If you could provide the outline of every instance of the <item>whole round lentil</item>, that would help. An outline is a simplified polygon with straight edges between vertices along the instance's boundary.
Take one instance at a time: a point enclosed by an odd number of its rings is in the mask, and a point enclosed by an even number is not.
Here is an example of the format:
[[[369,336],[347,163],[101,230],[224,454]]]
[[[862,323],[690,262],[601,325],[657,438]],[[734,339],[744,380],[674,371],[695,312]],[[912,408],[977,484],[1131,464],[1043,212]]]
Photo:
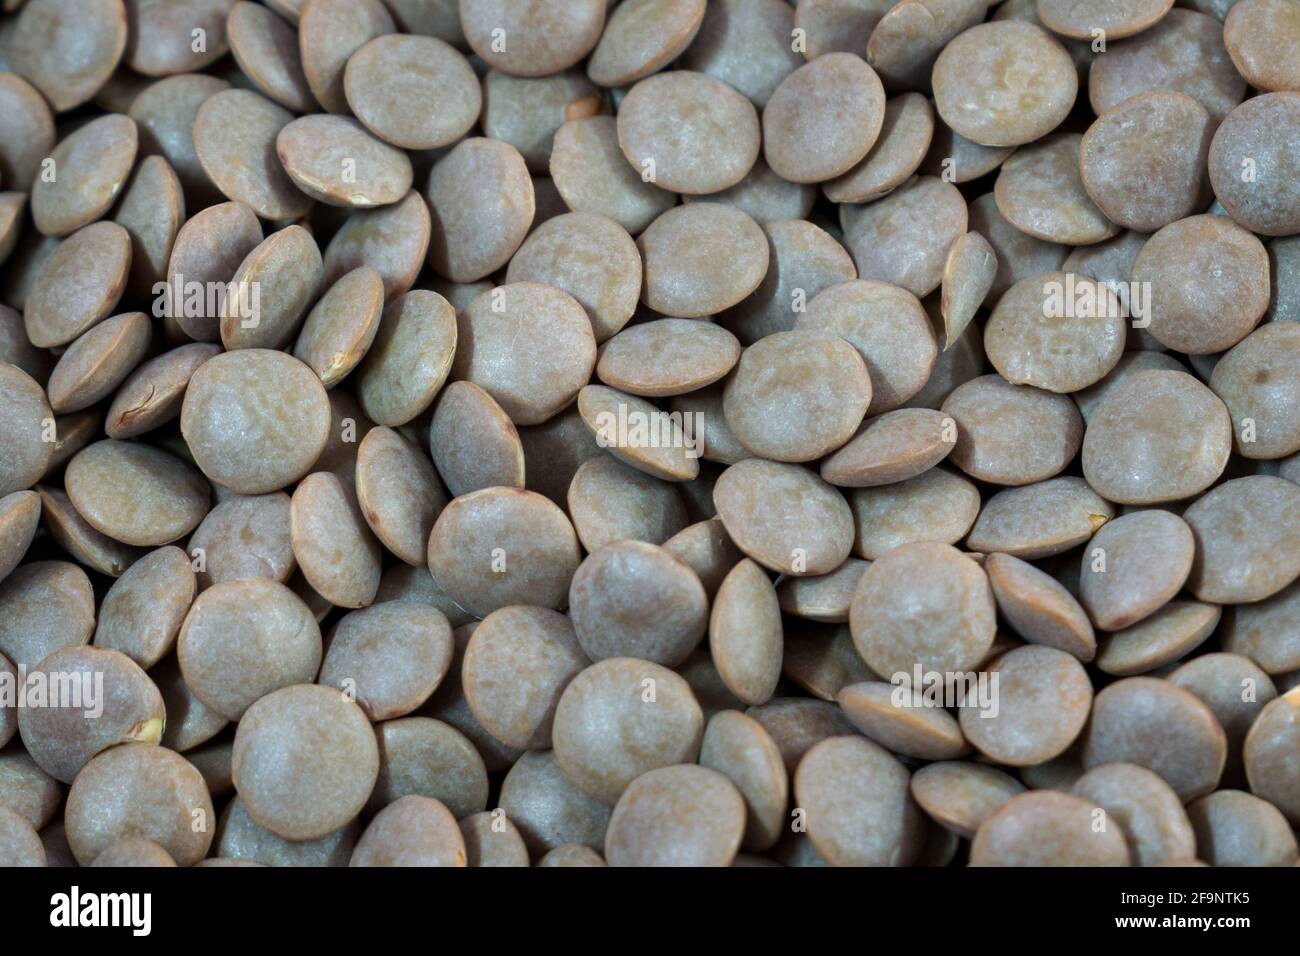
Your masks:
[[[60,649],[87,644],[94,630],[96,609],[90,580],[80,566],[64,561],[35,561],[19,566],[0,583],[0,651],[15,665],[31,671],[50,654]]]
[[[306,365],[283,353],[261,349],[244,349],[215,356],[193,372],[186,390],[181,413],[181,431],[199,468],[214,482],[240,494],[260,494],[280,489],[304,476],[323,451],[329,436],[329,403],[318,378]]]
[[[1017,766],[1041,764],[1064,753],[1085,728],[1092,703],[1092,687],[1086,671],[1075,656],[1049,646],[1027,646],[1014,649],[998,658],[984,670],[998,679],[998,702],[995,714],[973,702],[959,709],[961,731],[976,749],[999,764]]]
[[[544,0],[521,7],[506,0],[484,0],[461,9],[461,24],[466,39],[472,49],[492,66],[517,76],[544,76],[570,67],[587,55],[597,44],[605,23],[605,0]]]
[[[92,759],[77,776],[70,789],[64,818],[68,843],[78,863],[87,865],[120,839],[131,835],[149,839],[163,848],[179,866],[190,866],[205,857],[214,837],[215,819],[211,798],[202,777],[189,761],[166,748],[146,743],[131,743],[109,748]]]
[[[812,329],[774,333],[745,349],[725,388],[723,406],[728,428],[748,451],[768,460],[801,462],[815,460],[845,444],[860,424],[871,402],[872,386],[866,365],[853,345],[831,332]]]
[[[1228,783],[1245,780],[1242,753],[1245,738],[1260,711],[1278,696],[1278,689],[1266,672],[1250,659],[1233,653],[1206,653],[1192,658],[1171,672],[1167,679],[1194,695],[1209,707],[1225,730],[1229,750],[1224,779]]]
[[[161,741],[163,746],[181,753],[190,752],[194,761],[198,761],[196,748],[210,741],[224,730],[228,723],[224,717],[209,708],[196,698],[185,682],[175,655],[170,655],[150,670],[149,676],[161,694],[166,715]],[[209,789],[214,792],[229,788],[224,783],[218,786],[211,776],[210,769],[196,762],[196,766],[209,784]],[[228,776],[229,753],[225,754],[223,773]],[[229,747],[226,743],[216,747]]]
[[[945,339],[944,351],[950,348],[959,340],[988,294],[997,275],[998,257],[992,246],[980,233],[972,231],[954,241],[945,263],[941,285],[941,310],[944,321]]]
[[[245,203],[261,216],[269,220],[289,220],[303,216],[311,207],[311,198],[298,189],[275,155],[277,135],[293,120],[292,113],[251,90],[231,89],[215,93],[202,101],[194,118],[193,143],[198,160],[206,174],[228,199]]]
[[[1126,228],[1151,233],[1202,208],[1207,186],[1207,158],[1213,130],[1208,112],[1193,97],[1171,90],[1158,90],[1135,95],[1103,113],[1084,134],[1078,154],[1083,187],[1108,220]]]
[[[554,750],[526,752],[516,761],[501,785],[500,806],[519,829],[529,849],[535,854],[551,852],[562,846],[581,846],[594,853],[596,847],[602,848],[612,807],[589,796],[575,785],[561,769]]]
[[[1222,603],[1247,603],[1268,598],[1286,588],[1300,573],[1300,486],[1276,476],[1257,475],[1224,482],[1197,500],[1183,514],[1196,540],[1197,549],[1188,583],[1189,590],[1201,600]]]
[[[848,558],[841,566],[828,574],[815,577],[790,577],[781,582],[777,590],[781,609],[788,614],[814,621],[840,623],[847,622],[850,603],[858,582],[869,563],[855,558]]]
[[[670,670],[648,661],[616,657],[600,661],[583,670],[566,686],[557,706],[552,734],[555,757],[567,778],[589,795],[609,805],[617,801],[633,780],[649,770],[695,760],[703,734],[703,714],[687,682]],[[624,749],[609,747],[610,740],[633,739],[637,745]],[[743,811],[739,825],[743,829]]]
[[[986,501],[967,539],[967,546],[974,551],[988,553],[997,551],[1026,559],[1038,559],[1061,553],[1088,540],[1094,532],[1114,515],[1114,508],[1098,495],[1080,478],[1066,476],[1000,491]]]
[[[1222,638],[1225,650],[1246,656],[1257,663],[1269,674],[1280,675],[1300,668],[1300,645],[1296,641],[1297,631],[1293,623],[1300,612],[1300,584],[1293,584],[1267,599],[1231,608],[1225,615]]]
[[[1237,790],[1221,790],[1191,803],[1187,811],[1196,835],[1200,853],[1210,866],[1293,866],[1300,855],[1295,837],[1286,819],[1274,805],[1254,795]]]
[[[88,697],[52,697],[42,706],[23,706],[18,713],[19,731],[28,754],[45,772],[65,783],[72,783],[86,764],[98,754],[118,744],[136,741],[154,745],[160,741],[165,717],[162,697],[154,684],[137,664],[117,651],[75,645],[53,652],[31,671],[42,684],[71,681],[86,687],[99,685],[102,695],[92,703]]]
[[[379,773],[367,807],[372,811],[388,805],[406,795],[415,795],[437,799],[448,807],[455,816],[462,818],[484,810],[488,797],[488,782],[486,766],[477,745],[449,723],[427,717],[413,716],[382,722],[376,732],[379,749]]]
[[[196,576],[188,555],[178,547],[167,546],[150,553],[135,563],[113,584],[102,600],[94,640],[97,647],[120,651],[145,670],[150,668],[169,653],[197,592]]]
[[[971,844],[971,866],[1129,866],[1130,856],[1125,835],[1118,822],[1100,828],[1094,827],[1093,803],[1079,797],[1052,791],[1037,791],[1013,796],[981,824]]]
[[[228,581],[250,578],[267,578],[285,584],[297,567],[292,549],[290,531],[291,500],[284,492],[275,492],[261,496],[233,496],[221,501],[208,513],[190,538],[187,551],[196,558],[202,556],[202,569],[197,571],[198,582],[203,589]]]
[[[714,193],[739,183],[753,166],[760,148],[759,118],[751,102],[719,79],[689,70],[675,70],[650,76],[634,85],[619,107],[617,118],[619,143],[626,159],[647,180],[673,192],[697,194]]]
[[[0,171],[7,188],[28,190],[40,169],[41,162],[55,145],[55,128],[49,105],[35,87],[23,77],[11,72],[2,72],[0,76],[0,100],[5,108],[0,113],[0,128],[4,133],[0,147]]]
[[[293,355],[312,368],[327,388],[331,388],[343,379],[362,361],[372,344],[379,329],[384,301],[384,288],[381,274],[371,266],[360,266],[339,278],[317,301],[307,316],[293,349]]]
[[[132,259],[130,234],[117,223],[95,222],[79,230],[58,245],[38,273],[25,303],[24,319],[27,336],[33,345],[44,348],[66,345],[108,316],[113,310],[125,290]]]
[[[636,240],[644,265],[642,300],[647,307],[672,317],[695,318],[712,315],[739,303],[757,288],[768,270],[770,259],[767,237],[757,223],[737,208],[710,202],[702,202],[670,208],[652,222]]]
[[[311,115],[292,120],[279,131],[276,138],[276,155],[297,188],[313,198],[331,205],[355,208],[389,205],[404,197],[412,185],[413,173],[409,158],[400,150],[372,137],[360,123],[349,118],[329,115]]]
[[[626,86],[668,65],[687,49],[698,32],[705,16],[706,0],[630,0],[611,11],[600,38],[589,59],[587,73],[592,81],[606,87]]]
[[[1008,20],[973,25],[947,44],[934,62],[933,83],[937,113],[956,133],[981,145],[998,147],[1017,146],[1037,140],[1057,127],[1066,117],[1074,103],[1078,87],[1077,73],[1064,47],[1046,31],[1030,23]]]
[[[331,633],[318,681],[353,696],[372,721],[385,720],[412,712],[427,700],[439,684],[451,662],[453,645],[450,625],[440,611],[404,602],[389,602],[350,613],[341,618]]]
[[[202,864],[217,865],[216,860],[230,860],[226,865],[257,866],[345,866],[350,858],[359,834],[359,825],[354,822],[321,839],[297,842],[285,840],[258,824],[249,814],[242,798],[236,796],[227,806],[221,817],[215,845],[221,857],[210,858]]]
[[[1196,355],[1223,351],[1245,338],[1256,325],[1268,307],[1269,268],[1267,254],[1260,240],[1225,216],[1205,215],[1179,220],[1159,230],[1142,248],[1133,266],[1132,281],[1149,283],[1153,291],[1150,318],[1150,334],[1166,347]],[[1207,273],[1216,281],[1207,286]]]
[[[867,42],[867,59],[892,88],[928,89],[933,65],[937,56],[954,37],[982,20],[987,8],[976,0],[903,0],[889,9],[874,27]]]
[[[670,481],[690,481],[699,475],[699,460],[691,455],[683,426],[672,419],[662,419],[660,410],[648,401],[600,385],[588,385],[579,392],[577,407],[584,421],[596,436],[598,443],[606,447],[615,458],[657,478]],[[620,435],[620,423],[637,422],[626,430],[626,435]],[[667,439],[662,438],[666,425]]]
[[[20,11],[10,42],[15,65],[46,97],[58,112],[64,112],[91,99],[107,81],[123,56],[128,40],[126,11],[121,0],[32,0]]]
[[[879,76],[860,56],[834,51],[816,59],[787,76],[768,99],[762,118],[765,161],[776,174],[791,182],[823,182],[845,174],[867,156],[880,134],[885,116],[885,95]]]
[[[432,227],[429,209],[419,192],[412,191],[398,202],[388,206],[353,212],[331,239],[324,252],[325,284],[332,286],[346,274],[363,266],[373,267],[381,276],[386,297],[395,298],[409,291],[424,264],[430,243]]]
[[[661,397],[693,392],[725,377],[741,358],[742,351],[735,337],[725,329],[708,322],[667,318],[637,324],[613,336],[600,352],[595,374],[606,384],[634,395]]]
[[[0,498],[0,583],[10,575],[19,565],[35,537],[41,514],[40,496],[35,492],[24,490],[10,493]]]
[[[1057,133],[1033,144],[1024,146],[1002,164],[995,186],[994,196],[999,210],[1012,225],[1034,238],[1070,245],[1090,244],[1113,237],[1120,230],[1093,203],[1086,190],[1080,171],[1081,135],[1069,133]]]
[[[1106,287],[1086,278],[1055,272],[1020,280],[1002,295],[984,327],[984,348],[990,362],[1006,380],[1016,385],[1029,385],[1060,393],[1076,392],[1101,380],[1120,360],[1127,336],[1118,299]],[[1096,307],[1079,310],[1058,305],[1070,295],[1094,302]]]
[[[68,464],[64,479],[67,492],[78,512],[97,530],[119,541],[136,546],[154,546],[168,543],[189,533],[199,524],[208,508],[209,488],[203,478],[174,456],[151,446],[109,439],[92,445],[77,453]]]
[[[359,838],[349,863],[351,867],[383,866],[462,867],[467,865],[465,841],[451,812],[437,800],[416,795],[410,795],[400,798],[379,812]]]
[[[230,720],[239,720],[249,706],[276,689],[315,678],[323,653],[319,627],[305,603],[285,585],[261,577],[216,583],[200,594],[191,606],[177,637],[178,660],[188,688],[208,707]]]
[[[297,685],[276,690],[255,702],[241,720],[236,734],[232,767],[235,784],[251,816],[280,837],[296,840],[318,839],[340,828],[356,815],[369,797],[378,773],[379,757],[374,735],[361,709],[328,687]]]
[[[624,790],[613,810],[605,838],[605,857],[611,866],[729,866],[740,846],[746,819],[745,804],[738,790],[724,775],[707,767],[681,765],[652,769],[638,777]]]
[[[1224,21],[1224,43],[1236,69],[1253,87],[1265,92],[1274,92],[1282,90],[1300,91],[1300,75],[1295,62],[1295,53],[1300,42],[1300,17],[1293,5],[1280,0],[1242,0],[1231,7]]]
[[[718,478],[713,497],[725,529],[741,551],[769,569],[796,575],[825,574],[839,566],[851,551],[853,535],[852,514],[840,493],[812,472],[797,465],[766,461],[755,457],[731,466]]]
[[[1028,562],[1008,554],[996,553],[987,556],[984,565],[998,608],[1015,631],[1029,642],[1061,650],[1084,662],[1090,662],[1097,652],[1096,636],[1084,610],[1066,588],[1049,575]]]
[[[1151,370],[1132,374],[1109,390],[1094,409],[1082,446],[1082,468],[1089,485],[1106,499],[1123,504],[1153,504],[1186,498],[1206,490],[1223,472],[1231,452],[1232,425],[1226,406],[1208,389],[1186,372]]]
[[[231,7],[225,26],[231,51],[241,70],[258,89],[287,108],[296,112],[312,112],[317,105],[302,66],[296,31],[280,17],[262,5],[242,0]]]
[[[109,210],[124,186],[134,163],[138,147],[137,125],[129,116],[110,114],[92,121],[61,140],[50,155],[48,161],[57,174],[53,177],[42,176],[32,185],[31,208],[34,223],[43,234],[59,237],[65,236],[97,220]]]
[[[395,32],[396,26],[386,6],[379,0],[316,0],[308,5],[303,3],[298,23],[298,42],[303,70],[311,90],[319,104],[331,113],[347,113],[349,105],[345,93],[345,69],[350,57],[373,38]]]
[[[1209,380],[1210,387],[1225,403],[1235,424],[1236,450],[1244,457],[1252,459],[1272,459],[1287,456],[1300,449],[1300,349],[1300,326],[1288,321],[1275,321],[1259,327],[1225,354],[1215,366]]]
[[[626,540],[613,542],[596,550],[580,564],[570,584],[568,600],[576,640],[591,661],[634,656],[670,667],[679,665],[701,641],[708,623],[708,599],[697,576],[688,566],[661,548],[645,542]],[[746,640],[753,641],[756,635],[746,630]]]
[[[664,481],[603,453],[583,463],[574,474],[563,502],[567,507],[579,539],[589,552],[613,541],[629,539],[660,545],[685,528],[689,521],[685,502],[677,484]]]
[[[1172,0],[1124,0],[1118,3],[1086,2],[1073,4],[1067,0],[1038,0],[1037,13],[1047,28],[1058,34],[1080,40],[1091,40],[1094,36],[1093,30],[1102,30],[1109,39],[1121,39],[1144,31],[1164,17],[1172,7]]]
[[[221,340],[227,349],[250,348],[281,349],[294,338],[311,304],[319,295],[323,269],[320,252],[311,234],[301,226],[293,225],[270,235],[247,255],[231,279],[220,321]],[[249,304],[254,302],[256,310],[250,318]]]
[[[850,611],[850,624],[856,646],[869,666],[880,675],[911,674],[915,665],[923,671],[958,672],[978,665],[992,643],[995,627],[995,606],[986,574],[976,563],[947,544],[920,542],[901,546],[877,558],[860,579]]]
[[[565,291],[531,282],[521,282],[485,291],[457,316],[457,345],[452,371],[455,377],[483,387],[517,425],[538,425],[569,404],[589,378],[596,361],[596,346],[591,324],[580,303]],[[544,322],[537,321],[538,314],[547,316]]]
[[[18,367],[5,363],[0,365],[0,429],[0,434],[8,451],[0,468],[0,493],[6,495],[28,489],[44,475],[54,452],[54,442],[45,440],[48,425],[54,421],[54,414],[49,405],[44,388]]]
[[[914,478],[888,485],[854,490],[848,495],[856,529],[854,553],[874,561],[897,546],[920,541],[956,543],[969,531],[980,509],[979,492],[972,483],[948,470],[936,467]]]
[[[910,772],[885,749],[862,737],[843,737],[824,740],[806,752],[793,779],[797,804],[807,811],[808,835],[818,852],[834,866],[906,866],[915,859],[923,839],[924,818],[909,792]]]
[[[435,37],[390,34],[373,39],[358,49],[347,61],[343,82],[349,108],[370,131],[386,142],[403,149],[434,149],[454,142],[471,129],[478,118],[482,102],[478,81],[468,61],[451,45]]]
[[[1095,625],[1104,630],[1120,630],[1147,618],[1179,593],[1190,574],[1195,553],[1195,542],[1190,527],[1175,513],[1154,508],[1119,516],[1106,523],[1093,537],[1081,565],[1078,597]]]
[[[535,194],[523,157],[516,148],[504,142],[473,136],[461,141],[433,167],[424,193],[434,216],[428,255],[430,264],[439,275],[457,282],[468,282],[483,278],[507,264],[524,239],[535,217]]]
[[[428,543],[428,562],[434,578],[457,604],[474,613],[485,615],[498,608],[518,603],[549,607],[562,607],[581,557],[577,537],[566,515],[553,503],[536,493],[512,488],[487,488],[456,498],[445,507],[434,524]]]
[[[1222,727],[1209,709],[1193,695],[1166,680],[1147,677],[1128,677],[1107,686],[1094,700],[1091,722],[1084,736],[1083,763],[1088,771],[1107,763],[1133,763],[1161,776],[1185,802],[1215,790],[1226,760],[1226,738]]]
[[[83,410],[111,393],[145,354],[149,344],[150,328],[147,317],[142,313],[126,313],[103,322],[86,332],[67,349],[51,373],[47,388],[51,407],[57,415]]]
[[[727,777],[741,794],[745,807],[745,828],[742,847],[756,851],[770,850],[780,836],[789,794],[789,780],[780,753],[772,739],[757,721],[737,711],[725,709],[710,718],[705,730],[699,758],[700,764]]]
[[[769,243],[769,265],[763,280],[751,295],[719,316],[718,320],[747,346],[772,333],[792,330],[808,300],[827,288],[856,278],[856,269],[848,252],[832,235],[815,225],[801,219],[780,220],[761,223]]]
[[[838,487],[865,487],[893,484],[922,474],[948,456],[955,441],[955,431],[949,434],[948,424],[951,420],[934,410],[903,408],[871,420],[859,434],[824,461],[821,467],[821,477]]]
[[[783,634],[779,603],[775,589],[766,573],[752,560],[744,559],[734,566],[719,586],[708,622],[710,652],[723,682],[736,697],[746,704],[761,704],[772,697],[781,674]]]
[[[482,80],[483,130],[487,136],[514,145],[524,157],[529,169],[535,173],[547,173],[555,132],[569,119],[605,113],[605,99],[596,86],[575,69],[543,77],[516,77],[492,68]]]
[[[1147,672],[1179,659],[1209,638],[1219,623],[1221,609],[1217,606],[1191,601],[1174,600],[1170,602],[1140,622],[1103,638],[1096,663],[1103,672],[1118,675],[1128,675]]]
[[[985,375],[958,386],[943,403],[942,411],[954,419],[958,427],[956,444],[949,459],[973,478],[1006,485],[1022,485],[1052,477],[1060,472],[1074,457],[1084,439],[1082,420],[1073,402],[1066,397],[1030,386],[1011,384],[997,375]]]

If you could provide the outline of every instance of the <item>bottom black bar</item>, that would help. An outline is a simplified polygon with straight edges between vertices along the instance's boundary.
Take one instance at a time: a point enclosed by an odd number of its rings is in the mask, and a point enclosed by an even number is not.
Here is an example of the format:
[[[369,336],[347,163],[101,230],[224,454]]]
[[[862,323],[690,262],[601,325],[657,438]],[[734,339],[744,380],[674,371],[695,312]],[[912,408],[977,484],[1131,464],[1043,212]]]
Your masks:
[[[693,937],[715,934],[734,948],[752,938],[756,946],[770,947],[783,924],[804,934],[812,918],[822,944],[828,932],[856,933],[865,925],[875,934],[908,927],[978,928],[982,932],[1013,931],[1020,939],[1033,940],[1037,929],[1077,937],[1199,933],[1217,938],[1261,930],[1276,935],[1295,926],[1296,871],[1201,869],[1091,870],[785,870],[754,868],[719,872],[652,870],[526,874],[521,871],[297,870],[207,869],[184,873],[167,870],[8,870],[4,914],[6,945],[20,944],[26,937],[92,934],[129,945],[137,939],[171,941],[284,932],[297,946],[315,941],[337,945],[353,935],[374,942],[378,926],[387,935],[408,932],[426,939],[431,927],[459,928],[497,946],[508,933],[536,935],[539,926],[562,922],[578,932],[619,930],[620,922],[639,936],[651,920],[688,926]]]

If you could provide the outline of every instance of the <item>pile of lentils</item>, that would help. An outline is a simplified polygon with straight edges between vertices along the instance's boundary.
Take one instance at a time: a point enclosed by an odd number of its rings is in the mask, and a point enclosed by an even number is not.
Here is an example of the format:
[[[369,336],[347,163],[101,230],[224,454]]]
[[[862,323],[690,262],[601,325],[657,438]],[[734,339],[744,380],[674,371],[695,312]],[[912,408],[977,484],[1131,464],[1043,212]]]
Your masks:
[[[4,0],[0,36],[0,864],[67,866],[600,866],[1295,865],[1300,802],[1300,10],[1297,0],[175,0]]]

